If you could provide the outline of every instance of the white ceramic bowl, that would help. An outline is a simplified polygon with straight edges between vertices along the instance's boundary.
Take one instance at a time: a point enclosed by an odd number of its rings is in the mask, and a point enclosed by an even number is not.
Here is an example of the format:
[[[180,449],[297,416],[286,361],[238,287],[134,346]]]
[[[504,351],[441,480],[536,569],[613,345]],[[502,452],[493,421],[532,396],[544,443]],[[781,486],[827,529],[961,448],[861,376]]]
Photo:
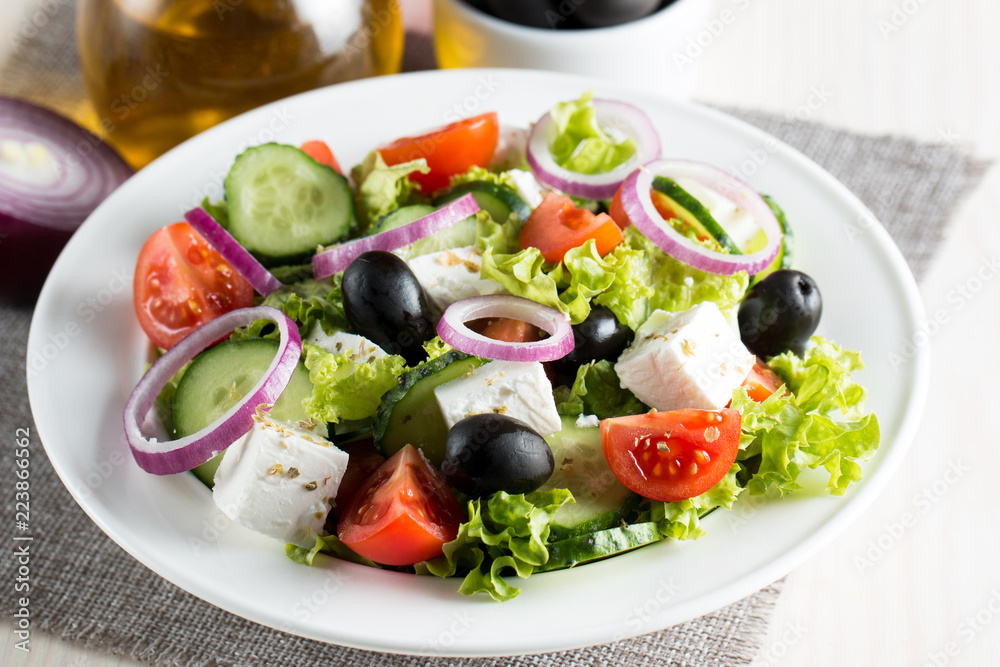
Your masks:
[[[712,0],[676,0],[664,8],[642,19],[611,27],[575,30],[554,30],[524,26],[496,18],[470,5],[464,0],[434,0],[434,31],[437,56],[441,68],[500,67],[542,69],[588,75],[646,87],[655,83],[653,88],[662,94],[680,97],[688,97],[696,80],[699,60],[688,56],[689,40],[698,40],[700,31],[706,30]],[[574,0],[566,0],[565,5],[572,8]]]

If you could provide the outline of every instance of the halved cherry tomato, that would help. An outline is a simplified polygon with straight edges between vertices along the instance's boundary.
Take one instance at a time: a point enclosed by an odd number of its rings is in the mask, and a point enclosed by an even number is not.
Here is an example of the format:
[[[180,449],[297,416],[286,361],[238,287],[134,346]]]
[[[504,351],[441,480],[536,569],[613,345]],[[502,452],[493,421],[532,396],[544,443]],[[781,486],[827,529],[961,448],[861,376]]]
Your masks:
[[[589,210],[577,208],[570,198],[550,192],[534,210],[522,228],[519,237],[519,242],[522,248],[535,247],[539,249],[546,261],[556,263],[562,261],[567,251],[582,245],[590,239],[594,239],[598,253],[602,256],[608,253],[623,241],[622,232],[612,218],[603,213],[596,215]]]
[[[491,339],[509,342],[536,342],[543,339],[547,334],[533,324],[518,319],[500,317],[496,318],[483,318],[467,322],[466,326],[478,333]]]
[[[138,321],[150,340],[159,347],[168,349],[197,327],[229,311],[253,305],[253,290],[249,283],[227,262],[185,221],[160,228],[148,238],[140,251],[134,276],[133,299]]]
[[[609,215],[615,222],[622,231],[631,224],[621,202],[621,187],[619,187],[614,196],[611,204],[609,208]]]
[[[409,565],[441,555],[444,544],[454,539],[464,518],[462,507],[441,474],[430,464],[420,451],[407,444],[383,464],[369,477],[347,505],[338,525],[338,538],[357,553],[378,563],[395,566]]]
[[[409,178],[420,185],[423,193],[429,193],[449,185],[451,176],[463,173],[473,166],[485,167],[493,157],[499,138],[499,124],[496,112],[490,112],[453,123],[420,136],[400,138],[390,144],[377,149],[388,166],[422,158],[426,159],[430,172],[426,174],[414,173]]]
[[[755,363],[747,377],[741,385],[747,390],[749,398],[757,402],[762,402],[771,396],[783,383],[771,367],[758,357]]]
[[[328,144],[319,140],[312,140],[306,142],[301,145],[300,149],[315,160],[315,161],[330,167],[339,173],[343,173],[340,166]]]
[[[691,498],[709,490],[725,476],[735,461],[739,446],[741,419],[739,411],[725,408],[717,411],[685,409],[606,419],[601,422],[602,443],[606,459],[613,473],[626,487],[647,498],[670,502]]]

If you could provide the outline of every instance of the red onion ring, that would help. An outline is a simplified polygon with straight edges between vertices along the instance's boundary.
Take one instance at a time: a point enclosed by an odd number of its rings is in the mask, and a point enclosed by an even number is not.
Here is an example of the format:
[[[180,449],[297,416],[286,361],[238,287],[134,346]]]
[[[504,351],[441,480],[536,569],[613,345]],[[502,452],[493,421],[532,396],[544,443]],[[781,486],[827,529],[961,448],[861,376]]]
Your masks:
[[[575,344],[572,328],[568,317],[559,311],[526,298],[508,295],[487,295],[459,300],[446,309],[437,326],[437,332],[441,339],[454,348],[472,355],[497,360],[528,362],[536,361],[541,362],[562,358],[574,349]],[[547,332],[550,337],[536,342],[509,342],[492,339],[469,329],[466,323],[474,319],[504,317],[527,322]]]
[[[636,144],[636,152],[630,160],[609,172],[601,174],[582,174],[565,169],[556,163],[551,153],[550,140],[557,127],[548,112],[533,127],[529,136],[526,151],[526,158],[531,169],[540,183],[572,196],[588,199],[603,200],[612,198],[620,185],[637,166],[660,157],[661,148],[659,137],[648,116],[636,107],[623,102],[595,98],[593,102],[598,122],[604,127],[614,128],[633,139]]]
[[[223,451],[245,434],[252,427],[255,410],[260,404],[273,404],[285,389],[298,363],[301,353],[301,340],[296,324],[276,308],[260,306],[231,311],[197,328],[155,361],[136,386],[125,405],[124,414],[125,435],[135,460],[142,469],[156,475],[176,474],[195,468]],[[238,327],[248,325],[258,319],[274,320],[280,335],[279,350],[263,377],[241,401],[209,426],[194,434],[168,442],[160,442],[143,434],[143,429],[156,398],[165,385],[184,364],[210,345]]]
[[[662,250],[676,259],[698,269],[715,274],[730,275],[742,270],[752,275],[762,270],[772,262],[781,246],[782,236],[780,224],[771,210],[757,192],[738,179],[710,165],[685,160],[658,160],[637,168],[624,182],[621,189],[621,204],[630,221],[644,235]],[[762,249],[750,254],[731,255],[714,251],[681,235],[657,212],[650,194],[654,176],[692,179],[747,209],[766,235],[767,243]]]
[[[374,250],[391,251],[413,243],[434,233],[451,226],[479,211],[480,207],[471,194],[466,194],[449,203],[445,206],[415,221],[381,233],[340,244],[314,256],[312,262],[315,279],[321,279],[344,270],[352,261],[365,252]]]
[[[185,213],[185,220],[241,275],[246,279],[255,290],[265,297],[282,286],[280,282],[209,214],[200,206]]]

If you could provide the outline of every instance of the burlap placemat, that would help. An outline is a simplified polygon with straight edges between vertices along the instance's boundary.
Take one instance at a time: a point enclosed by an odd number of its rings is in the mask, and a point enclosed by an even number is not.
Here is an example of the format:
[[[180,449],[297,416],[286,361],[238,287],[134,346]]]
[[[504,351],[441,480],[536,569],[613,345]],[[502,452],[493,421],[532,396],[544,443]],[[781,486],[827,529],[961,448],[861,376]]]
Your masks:
[[[32,561],[32,627],[75,642],[156,665],[208,667],[307,664],[403,667],[433,665],[529,667],[536,665],[657,665],[712,666],[749,665],[760,650],[781,581],[714,613],[671,628],[632,639],[583,650],[517,658],[447,660],[397,656],[331,646],[274,631],[215,608],[151,573],[103,534],[76,505],[52,469],[36,439],[32,438],[32,528],[35,557]],[[945,144],[925,144],[889,137],[867,137],[769,115],[729,110],[736,115],[768,130],[813,158],[856,192],[886,225],[917,275],[923,272],[959,199],[978,182],[986,166]],[[0,93],[31,99],[84,122],[92,115],[83,95],[73,41],[73,0],[45,0],[13,32],[14,49],[0,69]],[[25,389],[25,352],[31,309],[2,307],[0,311],[0,383],[4,396],[0,430],[12,439],[17,428],[34,429]],[[425,36],[411,36],[405,70],[423,69],[433,64]],[[9,484],[3,502],[3,526],[14,526],[14,488]],[[0,447],[0,470],[14,470],[14,447]],[[0,564],[0,574],[7,582],[15,579],[16,561],[8,556]],[[15,596],[8,592],[0,607],[8,619],[15,609]]]

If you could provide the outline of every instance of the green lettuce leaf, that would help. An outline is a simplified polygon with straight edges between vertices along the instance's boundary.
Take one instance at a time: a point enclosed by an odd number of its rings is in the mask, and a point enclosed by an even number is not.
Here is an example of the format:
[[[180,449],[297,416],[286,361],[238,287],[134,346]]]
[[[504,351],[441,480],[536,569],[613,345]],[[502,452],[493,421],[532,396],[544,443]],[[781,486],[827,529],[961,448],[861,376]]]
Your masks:
[[[617,139],[608,134],[598,123],[592,100],[592,92],[587,92],[577,101],[557,103],[550,112],[557,129],[556,136],[549,147],[556,163],[569,170],[584,174],[593,174],[609,172],[628,161],[636,152],[635,143],[629,138]]]
[[[454,187],[465,183],[482,181],[491,183],[509,188],[517,192],[517,187],[515,182],[511,176],[505,171],[496,172],[485,168],[473,165],[465,173],[453,175],[450,180],[450,187]]]
[[[428,362],[453,350],[452,346],[444,342],[439,336],[437,336],[422,344],[422,346],[428,356]]]
[[[549,560],[547,545],[551,522],[556,512],[562,505],[573,501],[572,493],[564,489],[513,495],[500,491],[484,499],[474,499],[468,503],[468,521],[462,524],[455,539],[444,545],[444,555],[416,565],[417,573],[445,577],[465,575],[459,591],[466,595],[485,593],[498,601],[510,600],[521,591],[505,581],[501,575],[510,571],[524,579]]]
[[[559,310],[568,315],[572,324],[581,323],[590,313],[590,301],[598,296],[605,297],[597,300],[611,309],[622,322],[629,326],[638,326],[640,319],[645,319],[647,298],[652,292],[645,280],[647,266],[640,261],[640,252],[626,248],[621,252],[614,251],[603,257],[598,253],[595,242],[592,238],[582,245],[567,252],[562,263],[554,265],[546,262],[537,248],[529,248],[512,253],[498,253],[489,245],[483,253],[481,276],[498,281],[512,294],[528,298]]]
[[[226,201],[217,202],[213,202],[206,196],[201,203],[201,207],[223,228],[228,229],[229,225],[228,206]]]
[[[796,481],[803,468],[824,468],[829,475],[827,492],[841,496],[851,484],[861,479],[861,469],[857,462],[867,460],[876,452],[880,439],[880,430],[876,414],[864,412],[865,390],[852,379],[852,374],[864,367],[859,354],[820,337],[813,337],[815,345],[800,358],[788,352],[773,358],[768,362],[793,393],[778,391],[761,404],[749,399],[744,388],[735,390],[732,406],[743,413],[740,460],[760,456],[760,465],[747,484],[751,494],[763,494],[772,486],[784,495],[801,487]]]
[[[640,272],[648,285],[655,285],[656,289],[647,299],[647,314],[659,308],[673,313],[686,310],[696,304],[705,301],[712,301],[718,305],[723,314],[729,314],[738,306],[749,284],[749,277],[744,270],[728,276],[704,272],[677,260],[662,251],[631,225],[623,231],[626,248],[643,251],[643,256],[632,261],[645,263]]]
[[[315,561],[317,555],[322,554],[333,556],[340,559],[377,568],[382,567],[374,562],[357,554],[348,547],[335,535],[321,536],[317,535],[315,544],[312,549],[306,549],[293,544],[286,544],[285,551],[286,557],[295,562],[309,566],[318,565]]]
[[[310,279],[281,287],[266,297],[260,305],[270,306],[282,311],[289,317],[299,323],[300,334],[304,337],[310,333],[318,321],[326,334],[349,329],[343,306],[339,275],[319,281]],[[278,331],[270,320],[260,319],[248,326],[236,330],[231,338],[235,340],[259,337],[278,338]]]
[[[520,251],[519,234],[523,223],[513,212],[506,221],[498,222],[494,221],[489,214],[482,210],[476,213],[477,227],[477,238],[476,247],[483,253],[487,248],[491,248],[493,252],[503,254],[513,254]]]
[[[618,377],[611,362],[605,359],[578,367],[576,378],[568,393],[558,391],[556,407],[560,414],[569,416],[593,414],[602,419],[618,416],[641,414],[650,410],[631,391],[622,388]]]
[[[336,423],[342,420],[359,420],[374,416],[384,393],[396,386],[397,380],[405,365],[405,360],[397,354],[358,363],[351,360],[352,350],[348,349],[339,354],[331,353],[318,346],[306,343],[303,347],[305,364],[313,385],[313,394],[302,403],[308,416],[319,421]]]
[[[382,217],[398,207],[419,202],[416,192],[420,190],[418,185],[409,180],[408,176],[415,172],[427,174],[430,170],[424,158],[388,167],[378,151],[372,151],[361,164],[354,167],[351,172],[354,182],[358,184],[356,200],[358,218],[362,231],[368,230]]]
[[[714,487],[702,494],[686,500],[674,502],[651,501],[650,520],[656,523],[658,531],[664,536],[680,540],[696,539],[702,536],[705,532],[699,520],[713,509],[720,507],[730,509],[743,488],[737,483],[737,474],[741,465],[735,464]]]

